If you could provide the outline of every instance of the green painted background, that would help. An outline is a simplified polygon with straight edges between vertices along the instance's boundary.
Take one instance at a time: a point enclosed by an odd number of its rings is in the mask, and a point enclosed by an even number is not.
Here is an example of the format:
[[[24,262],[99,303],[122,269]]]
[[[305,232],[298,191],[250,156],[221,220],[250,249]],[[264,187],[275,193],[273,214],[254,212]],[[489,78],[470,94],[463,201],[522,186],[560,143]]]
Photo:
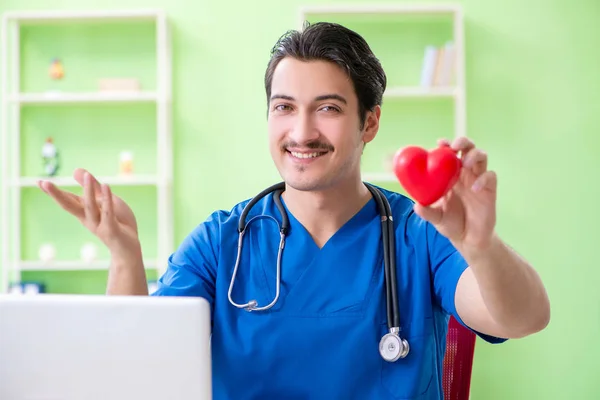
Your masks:
[[[467,61],[468,134],[490,154],[490,166],[499,173],[498,229],[503,237],[535,265],[545,282],[552,300],[552,321],[546,332],[496,347],[478,341],[472,384],[472,399],[595,399],[600,397],[599,303],[597,256],[598,194],[600,103],[600,29],[595,25],[600,17],[600,4],[595,0],[552,0],[523,2],[516,0],[464,0]],[[281,33],[297,26],[297,7],[306,3],[296,0],[288,1],[228,2],[105,0],[102,5],[113,8],[164,7],[173,26],[174,62],[175,237],[177,243],[215,208],[228,208],[278,179],[267,149],[263,76],[270,48]],[[115,66],[126,66],[122,73],[136,75],[147,88],[153,79],[151,38],[152,26],[38,28],[25,30],[23,87],[32,90],[70,88],[93,89],[98,76],[120,73]],[[68,108],[27,107],[23,143],[23,169],[34,174],[40,166],[37,157],[43,137],[52,134],[64,155],[63,172],[68,173],[76,166],[85,166],[102,175],[116,171],[119,151],[126,147],[135,151],[137,171],[152,172],[153,107],[145,105],[125,108],[80,106]],[[450,135],[452,126],[451,103],[444,101],[393,101],[385,103],[381,134],[366,152],[364,168],[380,168],[384,154],[406,144],[433,145],[437,137]],[[406,21],[392,33],[393,21],[381,22],[353,23],[370,41],[383,62],[392,83],[416,83],[423,44],[447,39],[448,23],[439,20],[420,28]],[[93,240],[78,223],[63,214],[35,189],[24,190],[23,231],[23,258],[35,259],[38,245],[52,237],[65,257],[76,257],[82,241]],[[105,272],[30,272],[24,277],[44,280],[52,292],[102,293],[105,287]],[[139,217],[144,249],[151,258],[153,250],[153,190],[149,188],[120,189]],[[2,0],[0,11],[21,9],[91,9],[100,3],[88,0]],[[67,78],[58,84],[47,81],[47,68],[51,57],[64,57]]]

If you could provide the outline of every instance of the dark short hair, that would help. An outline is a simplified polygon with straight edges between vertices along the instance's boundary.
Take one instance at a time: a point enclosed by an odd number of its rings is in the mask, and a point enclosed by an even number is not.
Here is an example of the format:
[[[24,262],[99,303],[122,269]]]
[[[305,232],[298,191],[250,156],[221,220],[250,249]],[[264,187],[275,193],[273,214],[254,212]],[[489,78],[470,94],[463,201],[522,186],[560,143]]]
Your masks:
[[[268,105],[270,101],[272,80],[274,72],[279,62],[286,57],[292,57],[302,61],[320,60],[332,62],[341,67],[349,76],[353,83],[359,106],[359,115],[362,127],[365,121],[367,111],[373,110],[375,106],[382,104],[383,94],[386,88],[387,78],[380,62],[361,35],[337,23],[320,22],[312,24],[305,23],[302,31],[293,30],[287,32],[280,37],[272,49],[265,75],[265,86]]]

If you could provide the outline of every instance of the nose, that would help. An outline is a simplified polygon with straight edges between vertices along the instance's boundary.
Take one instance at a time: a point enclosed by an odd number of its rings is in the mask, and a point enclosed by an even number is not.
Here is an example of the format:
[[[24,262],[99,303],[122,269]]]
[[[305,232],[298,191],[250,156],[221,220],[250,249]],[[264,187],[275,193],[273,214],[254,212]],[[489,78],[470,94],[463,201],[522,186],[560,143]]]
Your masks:
[[[294,120],[289,133],[289,138],[300,145],[312,142],[318,139],[320,134],[310,113],[306,112],[298,112],[296,117]]]

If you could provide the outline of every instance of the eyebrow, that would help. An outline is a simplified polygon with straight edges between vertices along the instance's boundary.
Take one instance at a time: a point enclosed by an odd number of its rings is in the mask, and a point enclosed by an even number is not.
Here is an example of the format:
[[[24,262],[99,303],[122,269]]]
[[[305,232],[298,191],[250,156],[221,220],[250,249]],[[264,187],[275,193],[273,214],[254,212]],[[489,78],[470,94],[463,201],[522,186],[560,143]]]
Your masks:
[[[323,94],[325,95],[316,96],[315,101],[332,100],[337,100],[345,104],[347,104],[347,100],[342,96],[337,94]],[[275,99],[282,99],[291,101],[295,101],[295,99],[291,96],[280,94],[276,94],[270,97],[272,102]]]

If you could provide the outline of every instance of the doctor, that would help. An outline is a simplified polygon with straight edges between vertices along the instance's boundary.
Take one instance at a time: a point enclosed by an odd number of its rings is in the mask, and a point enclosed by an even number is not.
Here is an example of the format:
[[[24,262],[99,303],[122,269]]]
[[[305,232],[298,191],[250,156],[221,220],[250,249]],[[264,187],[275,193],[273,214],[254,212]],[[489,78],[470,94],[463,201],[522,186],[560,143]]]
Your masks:
[[[380,122],[382,96],[386,86],[386,74],[362,37],[339,25],[323,23],[285,34],[275,45],[265,75],[270,153],[286,187],[280,196],[270,193],[256,202],[243,220],[247,225],[238,255],[238,225],[248,199],[229,210],[217,210],[191,232],[171,257],[155,296],[202,296],[210,302],[213,312],[214,399],[442,399],[442,363],[448,318],[451,314],[488,342],[496,343],[533,334],[545,328],[550,318],[549,298],[534,268],[501,240],[496,231],[496,173],[487,169],[487,154],[465,137],[441,142],[459,151],[464,163],[460,180],[444,200],[429,207],[419,206],[400,194],[381,189],[393,213],[397,307],[402,342],[390,342],[380,351],[381,338],[389,332],[391,315],[388,311],[381,217],[374,192],[361,181],[360,160],[365,145],[376,138]],[[79,169],[74,176],[84,189],[82,197],[58,189],[50,182],[40,182],[40,188],[102,240],[112,254],[107,294],[148,295],[135,216],[125,203],[85,170]],[[280,253],[280,226],[285,220],[277,208],[279,201],[289,222],[285,245]],[[384,359],[384,352],[397,353],[399,343],[402,354],[394,360]],[[237,306],[271,307],[249,312]]]

